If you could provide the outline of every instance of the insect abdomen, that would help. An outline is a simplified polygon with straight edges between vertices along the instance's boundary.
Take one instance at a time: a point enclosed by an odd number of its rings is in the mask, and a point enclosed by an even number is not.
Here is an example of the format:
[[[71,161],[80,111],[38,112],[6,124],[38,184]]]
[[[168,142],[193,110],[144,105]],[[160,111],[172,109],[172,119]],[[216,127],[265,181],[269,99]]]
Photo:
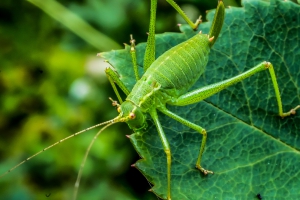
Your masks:
[[[208,55],[210,50],[209,45],[209,41],[207,35],[201,34],[197,34],[197,35],[186,41],[172,48],[159,57],[148,69],[144,75],[146,77],[150,77],[159,83],[163,89],[176,89],[177,93],[175,96],[180,95],[184,93],[197,81],[199,77],[204,71],[206,65],[208,61]],[[171,95],[174,96],[174,94]]]

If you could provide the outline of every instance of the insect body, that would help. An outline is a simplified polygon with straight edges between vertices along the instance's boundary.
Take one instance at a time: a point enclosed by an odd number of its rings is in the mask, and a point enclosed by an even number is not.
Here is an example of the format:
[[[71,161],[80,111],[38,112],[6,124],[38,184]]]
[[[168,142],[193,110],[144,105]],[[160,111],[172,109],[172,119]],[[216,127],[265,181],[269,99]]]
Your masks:
[[[142,110],[142,112],[147,112],[158,107],[157,104],[162,106],[167,103],[171,103],[181,95],[187,92],[187,91],[195,82],[204,71],[206,65],[208,60],[209,46],[210,41],[207,35],[202,34],[198,34],[186,42],[184,42],[171,49],[161,56],[151,65],[143,76],[136,84],[126,99],[129,102],[131,102]]]
[[[79,182],[84,164],[91,146],[99,134],[107,127],[118,122],[126,122],[135,133],[143,132],[147,126],[146,120],[149,113],[154,123],[161,140],[166,155],[167,165],[167,189],[163,198],[170,200],[172,197],[171,178],[172,156],[172,150],[170,146],[158,117],[158,111],[196,131],[203,136],[199,149],[198,157],[195,165],[204,175],[214,173],[206,169],[201,164],[201,159],[205,147],[207,135],[206,130],[199,125],[193,123],[177,115],[166,108],[166,105],[182,106],[196,103],[258,72],[268,69],[270,73],[276,96],[280,116],[285,117],[295,113],[299,106],[286,113],[282,112],[282,105],[275,74],[271,63],[267,62],[262,62],[251,69],[230,79],[190,91],[189,90],[194,84],[204,71],[207,63],[210,49],[216,41],[221,30],[224,19],[225,9],[221,0],[219,3],[215,15],[211,29],[208,35],[200,33],[188,40],[172,48],[155,60],[155,31],[155,22],[156,0],[151,0],[151,12],[150,27],[147,45],[144,62],[144,68],[145,72],[141,78],[139,78],[136,61],[135,42],[131,37],[131,51],[133,66],[137,82],[131,91],[124,84],[113,70],[109,68],[106,71],[109,80],[118,98],[119,102],[113,101],[113,105],[117,107],[119,114],[116,118],[79,132],[72,135],[50,146],[27,159],[28,160],[42,152],[69,138],[96,127],[106,124],[95,136],[88,149],[76,181],[74,199],[76,195],[79,186]],[[173,1],[167,0],[183,17],[194,29],[199,25],[200,19],[194,25]],[[116,86],[117,84],[127,96],[124,103],[118,92]],[[26,160],[11,169],[11,171],[26,161]]]
[[[295,110],[299,108],[299,106],[286,113],[283,113],[281,100],[274,70],[272,64],[268,62],[263,62],[249,70],[233,78],[214,84],[188,92],[190,88],[197,80],[204,71],[208,60],[209,51],[218,37],[222,27],[225,11],[222,1],[220,1],[218,5],[210,32],[208,35],[200,33],[188,40],[172,48],[163,54],[148,67],[148,63],[144,64],[145,73],[140,79],[136,73],[137,82],[129,93],[124,84],[119,80],[112,70],[107,69],[107,74],[120,102],[123,102],[115,87],[115,82],[122,89],[127,96],[126,101],[120,104],[114,102],[120,115],[113,122],[125,122],[137,133],[146,127],[146,113],[149,113],[154,122],[161,140],[167,159],[167,194],[165,198],[171,199],[171,169],[172,161],[171,150],[169,144],[157,115],[158,111],[195,130],[204,136],[203,137],[199,150],[198,158],[196,162],[196,168],[206,175],[213,172],[203,168],[201,165],[201,158],[205,147],[207,135],[206,130],[200,126],[180,117],[166,108],[166,104],[180,106],[196,103],[222,90],[231,85],[236,83],[261,71],[269,69],[277,99],[280,117],[285,117],[294,114]],[[147,48],[144,61],[153,60],[148,57],[153,56],[154,48],[149,41],[151,41],[151,26],[150,28],[147,46],[152,48],[147,55]],[[135,47],[133,38],[131,41],[131,52],[133,60],[134,71],[137,72],[137,67],[135,55]]]

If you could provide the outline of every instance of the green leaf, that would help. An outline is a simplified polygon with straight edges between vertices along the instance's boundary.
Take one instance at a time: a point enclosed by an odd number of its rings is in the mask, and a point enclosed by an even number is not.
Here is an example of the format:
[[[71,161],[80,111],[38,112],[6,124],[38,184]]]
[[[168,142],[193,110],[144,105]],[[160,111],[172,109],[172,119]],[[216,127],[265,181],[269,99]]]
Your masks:
[[[207,145],[202,158],[202,166],[216,174],[205,176],[195,169],[195,165],[200,147],[202,136],[193,130],[163,115],[159,116],[171,147],[172,157],[172,167],[171,188],[172,200],[181,199],[255,199],[258,193],[265,199],[295,199],[299,197],[300,173],[298,169],[300,162],[300,114],[282,119],[278,115],[277,104],[273,87],[268,71],[266,70],[230,87],[215,95],[199,103],[183,107],[167,106],[171,111],[205,128],[208,133]],[[221,33],[210,54],[208,65],[204,74],[195,85],[193,89],[233,77],[253,67],[257,64],[265,60],[273,63],[280,88],[284,112],[300,104],[300,72],[299,68],[300,48],[300,6],[288,1],[273,0],[269,2],[253,0],[244,0],[242,8],[226,8],[225,22]],[[152,189],[155,194],[165,199],[167,190],[167,177],[166,158],[161,142],[154,125],[150,125],[149,129],[142,135],[133,134],[130,139],[142,159],[137,162],[136,166],[154,186]],[[116,51],[101,53],[106,58],[118,72],[127,87],[131,89],[135,83],[130,54],[128,44],[125,49]],[[156,56],[160,55],[168,49],[177,44],[190,38],[195,33],[185,26],[181,26],[183,33],[166,33],[157,35]],[[142,75],[143,54],[145,47],[145,43],[137,45],[138,64]],[[208,21],[200,25],[199,29],[207,34],[213,18],[214,10],[208,14]]]

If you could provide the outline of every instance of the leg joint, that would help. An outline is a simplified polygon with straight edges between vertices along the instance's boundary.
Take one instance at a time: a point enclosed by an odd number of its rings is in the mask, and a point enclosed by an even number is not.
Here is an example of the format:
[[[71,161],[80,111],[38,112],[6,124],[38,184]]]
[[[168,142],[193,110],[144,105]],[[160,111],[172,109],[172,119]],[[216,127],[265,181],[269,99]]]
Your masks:
[[[132,35],[131,33],[130,37],[131,51],[131,52],[135,51],[135,40]]]
[[[166,149],[164,150],[166,154],[167,160],[168,165],[171,165],[171,153],[170,149]]]
[[[170,149],[166,149],[164,150],[167,156],[170,155],[171,155],[171,153]]]
[[[202,129],[201,134],[205,136],[207,136],[207,133],[205,129]]]
[[[266,69],[273,68],[272,64],[270,62],[264,61],[264,64]]]

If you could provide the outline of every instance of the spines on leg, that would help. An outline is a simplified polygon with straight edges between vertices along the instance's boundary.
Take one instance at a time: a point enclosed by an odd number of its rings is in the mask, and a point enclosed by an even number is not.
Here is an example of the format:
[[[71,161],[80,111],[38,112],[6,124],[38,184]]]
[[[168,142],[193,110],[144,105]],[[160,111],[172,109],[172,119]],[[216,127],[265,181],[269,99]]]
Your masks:
[[[157,0],[151,0],[151,8],[150,18],[149,31],[148,36],[146,49],[144,59],[144,71],[146,71],[154,61],[155,59],[155,26],[156,16]]]

